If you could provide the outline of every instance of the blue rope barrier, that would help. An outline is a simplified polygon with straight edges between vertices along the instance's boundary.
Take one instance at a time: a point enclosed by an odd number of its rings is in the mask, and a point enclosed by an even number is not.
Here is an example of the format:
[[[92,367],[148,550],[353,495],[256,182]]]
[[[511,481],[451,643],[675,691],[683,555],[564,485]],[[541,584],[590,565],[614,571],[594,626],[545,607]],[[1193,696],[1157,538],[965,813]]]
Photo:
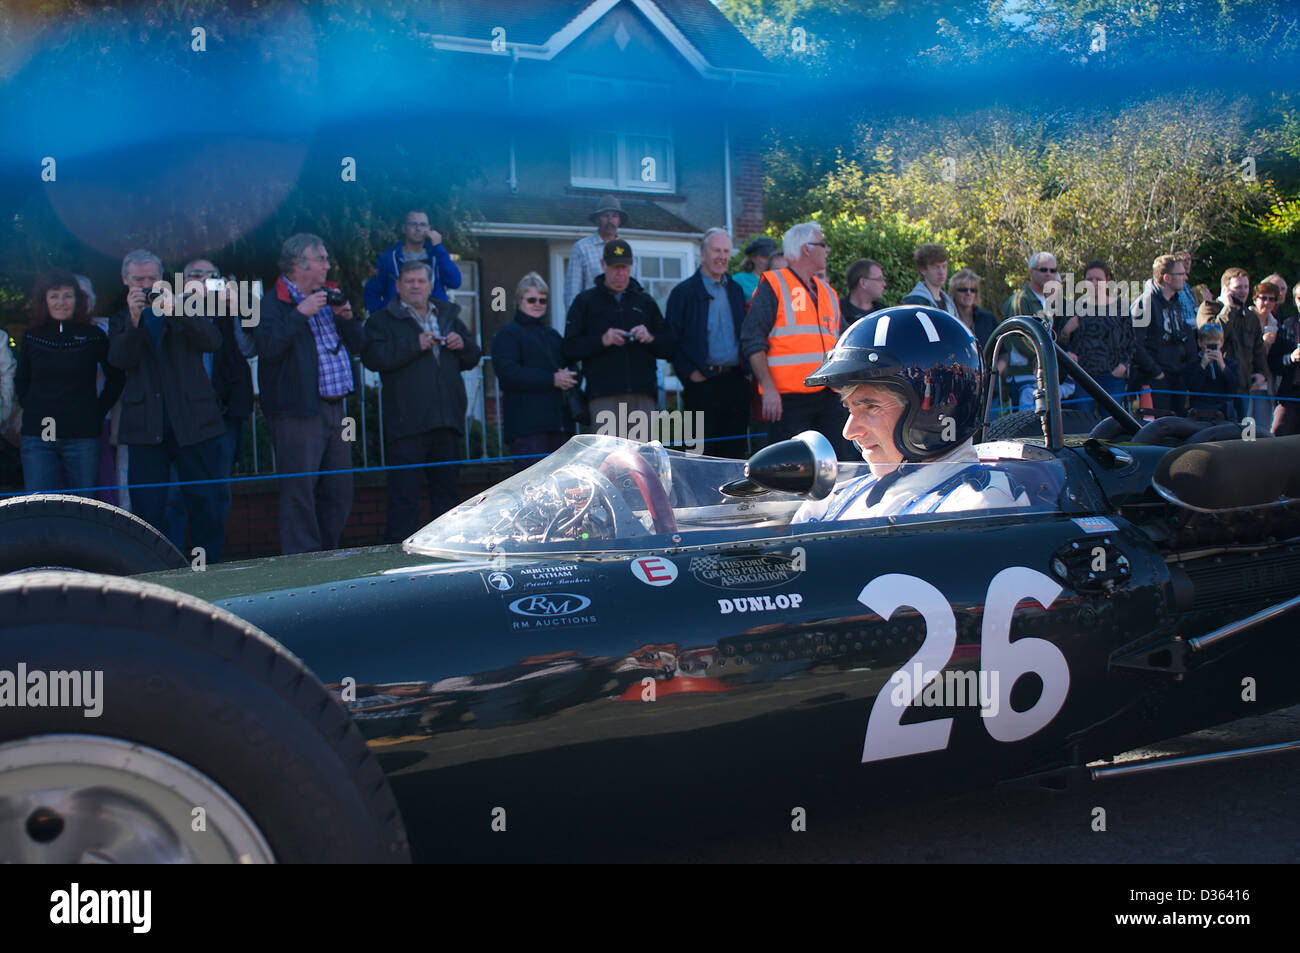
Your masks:
[[[97,491],[141,489],[279,480],[302,477],[362,473],[372,473],[464,464],[508,462],[526,459],[542,459],[550,454],[539,453],[483,458],[468,458],[456,460],[409,464],[286,473],[271,473],[187,481],[96,486],[81,488],[64,489],[57,492],[67,494],[83,494]],[[703,443],[729,440],[744,439],[751,436],[766,437],[766,433],[709,438],[699,441]],[[34,492],[25,490],[0,493],[0,498],[30,495]],[[682,443],[664,445],[668,447],[687,445]]]

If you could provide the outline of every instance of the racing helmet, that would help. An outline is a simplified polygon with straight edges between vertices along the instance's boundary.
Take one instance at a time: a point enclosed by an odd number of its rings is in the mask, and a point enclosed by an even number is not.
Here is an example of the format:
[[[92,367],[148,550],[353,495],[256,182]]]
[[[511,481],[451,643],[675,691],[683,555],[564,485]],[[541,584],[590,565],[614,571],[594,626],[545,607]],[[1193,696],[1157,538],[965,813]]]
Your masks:
[[[975,338],[960,320],[934,307],[904,305],[883,309],[858,319],[840,338],[821,365],[805,379],[805,386],[840,388],[860,384],[885,385],[903,399],[903,410],[894,433],[894,443],[906,461],[917,462],[945,454],[970,438],[979,427],[983,405],[984,387],[980,349]]]

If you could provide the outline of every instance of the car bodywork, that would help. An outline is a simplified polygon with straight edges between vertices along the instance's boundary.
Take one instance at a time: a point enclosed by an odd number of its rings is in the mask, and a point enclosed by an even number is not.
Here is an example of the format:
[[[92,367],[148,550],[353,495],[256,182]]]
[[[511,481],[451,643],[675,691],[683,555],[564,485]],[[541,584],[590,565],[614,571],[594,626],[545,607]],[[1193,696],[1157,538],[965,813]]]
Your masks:
[[[1020,329],[1041,351],[1043,439],[982,444],[981,458],[1013,475],[1031,500],[1023,509],[790,525],[798,494],[725,497],[718,488],[743,476],[743,463],[696,457],[607,437],[580,436],[550,458],[446,514],[401,546],[272,558],[138,577],[205,600],[256,626],[300,658],[343,702],[380,761],[396,796],[417,858],[497,855],[496,830],[549,832],[554,844],[584,834],[607,837],[675,812],[687,819],[720,802],[806,803],[817,786],[882,798],[1069,771],[1144,743],[1300,700],[1300,687],[1284,673],[1300,658],[1293,616],[1285,612],[1197,641],[1300,594],[1300,529],[1294,500],[1217,512],[1178,501],[1153,476],[1176,450],[1061,436],[1052,344],[1030,321]]]

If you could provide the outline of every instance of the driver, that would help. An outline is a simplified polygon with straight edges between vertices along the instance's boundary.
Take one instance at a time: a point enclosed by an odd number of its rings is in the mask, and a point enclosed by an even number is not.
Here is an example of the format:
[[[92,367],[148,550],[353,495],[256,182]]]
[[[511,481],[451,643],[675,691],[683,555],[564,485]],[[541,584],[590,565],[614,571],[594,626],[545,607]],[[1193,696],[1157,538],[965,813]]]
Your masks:
[[[903,306],[881,310],[859,320],[841,337],[822,365],[805,379],[806,386],[829,386],[836,390],[849,415],[842,434],[858,447],[871,473],[841,484],[825,500],[805,502],[795,514],[794,523],[856,519],[892,515],[980,510],[1029,506],[1028,494],[1009,474],[994,467],[981,466],[973,441],[983,405],[984,381],[978,344],[963,324],[945,312],[929,307]]]

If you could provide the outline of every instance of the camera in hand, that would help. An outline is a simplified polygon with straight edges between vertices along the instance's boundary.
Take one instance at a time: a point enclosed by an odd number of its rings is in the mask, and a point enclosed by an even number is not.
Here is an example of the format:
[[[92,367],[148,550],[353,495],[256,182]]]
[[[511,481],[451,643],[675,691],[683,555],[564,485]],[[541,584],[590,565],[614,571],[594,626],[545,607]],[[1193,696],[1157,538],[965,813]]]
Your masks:
[[[154,290],[152,287],[140,288],[145,298],[146,305],[150,305],[160,297],[164,293],[159,290]]]
[[[635,335],[630,331],[624,331],[623,334],[626,342],[632,342],[636,340]]]
[[[327,306],[334,307],[340,306],[347,303],[347,297],[342,291],[336,288],[329,288],[327,287],[323,289],[327,294],[326,302]]]

